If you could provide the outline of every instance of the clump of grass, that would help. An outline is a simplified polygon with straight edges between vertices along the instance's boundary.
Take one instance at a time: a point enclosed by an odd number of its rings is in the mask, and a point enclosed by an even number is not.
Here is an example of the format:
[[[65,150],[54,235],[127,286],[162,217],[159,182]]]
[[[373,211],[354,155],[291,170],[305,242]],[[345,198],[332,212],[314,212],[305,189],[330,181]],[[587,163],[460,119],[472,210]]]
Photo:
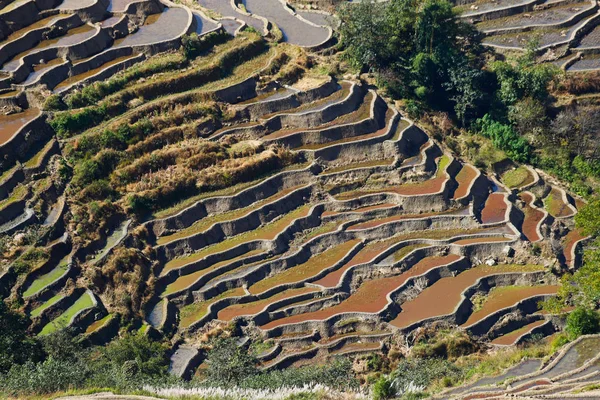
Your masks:
[[[109,95],[115,93],[140,79],[162,72],[176,70],[183,68],[187,65],[187,60],[183,54],[177,53],[168,53],[153,57],[134,66],[127,69],[108,80],[94,83],[86,87],[80,91],[66,97],[65,102],[71,108],[79,108],[93,105]]]
[[[19,274],[27,273],[36,269],[51,258],[47,249],[43,247],[35,247],[27,250],[16,259],[12,264],[15,272]]]
[[[532,179],[531,174],[527,168],[523,166],[508,171],[502,175],[502,180],[508,187],[513,188],[517,188],[523,186],[528,183]]]

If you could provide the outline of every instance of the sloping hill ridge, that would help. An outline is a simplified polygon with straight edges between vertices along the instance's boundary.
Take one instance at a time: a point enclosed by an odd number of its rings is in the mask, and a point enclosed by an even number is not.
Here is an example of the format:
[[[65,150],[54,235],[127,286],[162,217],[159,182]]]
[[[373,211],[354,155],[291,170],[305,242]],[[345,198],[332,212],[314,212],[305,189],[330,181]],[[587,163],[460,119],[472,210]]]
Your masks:
[[[549,335],[561,327],[555,316],[538,312],[538,302],[556,293],[559,281],[545,270],[554,263],[573,270],[580,264],[579,246],[584,239],[574,228],[573,216],[583,204],[537,170],[522,165],[527,177],[511,189],[501,182],[513,165],[489,177],[467,162],[456,158],[373,89],[360,81],[335,79],[309,70],[306,51],[318,51],[330,41],[331,29],[321,26],[303,48],[269,42],[256,33],[238,29],[251,21],[223,14],[213,20],[200,10],[159,1],[125,2],[97,0],[78,10],[72,2],[54,4],[23,23],[27,3],[0,11],[4,15],[3,64],[0,105],[11,114],[1,117],[0,231],[19,252],[0,272],[0,295],[24,302],[23,310],[32,318],[31,333],[44,335],[70,325],[92,343],[105,343],[117,335],[124,306],[145,334],[174,337],[170,372],[189,378],[204,359],[194,342],[204,333],[222,325],[236,326],[241,345],[253,338],[270,339],[274,345],[259,356],[262,368],[270,369],[321,361],[329,357],[382,351],[392,335],[439,322],[457,326],[497,346],[519,344],[533,335]],[[200,57],[188,59],[178,52],[163,53],[180,47],[183,36],[192,33],[207,37]],[[48,97],[68,110],[39,111]],[[560,250],[557,257],[536,255],[531,246]],[[488,301],[475,309],[472,298],[484,295]],[[272,24],[265,23],[265,35],[273,35]],[[47,31],[59,31],[58,37],[49,40]]]

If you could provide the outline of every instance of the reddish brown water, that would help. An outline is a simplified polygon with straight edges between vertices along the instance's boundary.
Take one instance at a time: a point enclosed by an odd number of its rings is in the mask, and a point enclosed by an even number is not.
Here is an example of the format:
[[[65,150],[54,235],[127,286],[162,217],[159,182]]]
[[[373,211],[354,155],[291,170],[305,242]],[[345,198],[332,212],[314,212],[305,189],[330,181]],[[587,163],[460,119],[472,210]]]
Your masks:
[[[353,230],[357,230],[371,228],[375,227],[391,222],[412,219],[424,218],[432,216],[439,216],[453,214],[457,213],[467,208],[463,208],[458,210],[451,210],[440,212],[431,212],[416,214],[405,214],[392,216],[368,221],[359,223],[351,226],[346,229],[350,231]]]
[[[255,250],[241,255],[232,259],[224,260],[214,264],[209,267],[193,272],[189,274],[180,276],[177,280],[167,286],[161,296],[168,295],[185,289],[191,286],[203,276],[215,270],[228,264],[230,264],[261,253],[261,250]]]
[[[504,194],[500,193],[491,193],[488,198],[482,211],[481,215],[481,219],[484,224],[496,223],[504,221],[506,212],[508,206],[505,201]]]
[[[403,239],[392,238],[384,241],[373,242],[366,245],[345,264],[340,268],[328,274],[320,280],[313,282],[316,284],[326,287],[335,287],[344,273],[353,266],[371,261],[376,256]]]
[[[526,204],[524,211],[525,217],[522,227],[522,231],[525,236],[529,241],[534,242],[538,241],[542,239],[538,231],[538,225],[540,221],[544,218],[544,212],[538,209],[532,207],[534,199],[533,195],[525,192],[520,194],[520,197]]]
[[[538,295],[551,295],[556,293],[559,287],[554,285],[550,286],[507,287],[494,289],[488,296],[486,301],[481,309],[471,314],[470,318],[461,326],[469,326],[481,320],[491,314],[499,310],[510,307],[527,298]]]
[[[0,116],[0,144],[3,144],[10,140],[20,129],[39,115],[40,115],[40,110],[33,108],[24,111],[20,113],[13,114],[8,116]]]
[[[373,343],[362,343],[359,342],[355,343],[351,343],[343,345],[342,347],[331,352],[332,355],[338,354],[342,354],[347,352],[356,351],[376,350],[380,348],[381,343],[377,342]]]
[[[65,80],[60,83],[55,87],[55,91],[59,91],[61,89],[72,85],[90,77],[109,67],[135,57],[137,55],[130,55],[117,58],[89,71],[71,77]]]
[[[344,212],[363,213],[369,211],[380,209],[390,208],[396,206],[396,204],[390,203],[384,203],[384,204],[362,207],[354,210],[348,211],[343,211]],[[327,216],[336,215],[342,213],[342,211],[341,211],[327,211],[322,214],[323,217]]]
[[[518,338],[524,334],[529,332],[535,328],[544,324],[547,321],[543,319],[541,320],[535,321],[531,323],[526,325],[521,328],[508,333],[495,339],[490,343],[500,345],[513,345]]]
[[[440,213],[433,213],[428,213],[398,215],[359,223],[351,226],[347,228],[348,231],[366,229],[375,227],[391,222],[419,218],[423,218],[438,214]]]
[[[404,328],[416,322],[429,318],[451,314],[459,304],[462,298],[462,293],[469,287],[475,284],[479,278],[493,275],[512,272],[519,272],[523,270],[531,270],[531,268],[508,265],[488,266],[487,265],[470,269],[463,272],[454,277],[447,277],[439,280],[419,294],[416,298],[401,305],[403,311],[390,323],[399,328]]]
[[[574,261],[572,254],[573,254],[573,249],[577,243],[579,241],[585,238],[581,230],[576,229],[571,231],[565,236],[563,244],[563,253],[565,258],[566,264],[570,266]]]
[[[458,260],[461,256],[453,255],[438,257],[428,257],[421,260],[410,269],[399,275],[395,276],[376,279],[364,282],[357,291],[341,303],[332,307],[314,312],[292,316],[273,321],[263,326],[262,329],[271,329],[283,325],[301,322],[311,320],[323,320],[340,313],[358,312],[371,313],[375,313],[380,311],[387,305],[388,301],[386,296],[403,284],[410,278],[424,273],[432,268],[453,262]]]
[[[477,171],[472,165],[465,164],[455,178],[458,184],[458,186],[454,193],[453,199],[458,199],[466,196],[467,195],[471,184],[477,175]]]
[[[503,237],[493,236],[483,236],[485,237],[480,237],[463,239],[453,242],[455,244],[464,246],[465,245],[477,244],[481,243],[504,242],[510,241],[511,240]]]
[[[299,282],[314,276],[318,274],[325,269],[332,267],[347,255],[350,250],[361,241],[356,239],[350,240],[329,249],[319,254],[313,256],[307,261],[301,264],[285,270],[271,277],[264,279],[249,287],[248,291],[253,294],[261,293],[279,285],[289,283]]]
[[[220,311],[219,312],[217,318],[224,321],[229,321],[236,317],[244,315],[252,315],[257,313],[264,309],[268,305],[281,300],[295,296],[316,291],[318,290],[314,288],[302,287],[303,288],[292,289],[281,292],[268,298],[244,304],[240,304],[232,305]]]

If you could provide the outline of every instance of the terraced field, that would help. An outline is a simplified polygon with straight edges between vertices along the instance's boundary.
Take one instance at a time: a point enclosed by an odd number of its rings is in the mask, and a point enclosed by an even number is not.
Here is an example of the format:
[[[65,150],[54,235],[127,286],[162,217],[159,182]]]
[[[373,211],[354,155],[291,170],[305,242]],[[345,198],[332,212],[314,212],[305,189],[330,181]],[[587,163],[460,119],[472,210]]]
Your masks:
[[[554,63],[563,69],[573,72],[598,69],[600,65],[596,57],[600,44],[597,25],[600,17],[597,2],[547,1],[495,1],[480,0],[464,2],[454,8],[464,20],[472,23],[485,34],[484,43],[499,50],[524,50],[534,37],[540,45],[539,55],[546,61]]]
[[[600,339],[597,335],[587,335],[578,339],[553,355],[550,363],[544,363],[538,359],[527,360],[495,377],[481,379],[471,384],[449,390],[442,394],[434,397],[440,399],[491,399],[508,397],[516,399],[535,399],[542,398],[565,399],[590,399],[599,397],[597,386],[599,367],[598,347]],[[531,331],[539,329],[544,325],[537,321],[525,327]],[[520,329],[515,332],[517,336],[524,330]],[[512,336],[508,340],[512,340],[515,335],[508,334]]]
[[[533,332],[548,335],[559,328],[552,316],[538,313],[537,301],[557,293],[558,279],[545,271],[553,263],[577,269],[582,235],[574,229],[575,198],[525,166],[492,178],[454,156],[390,104],[375,89],[359,81],[336,79],[312,67],[308,59],[332,42],[326,18],[299,14],[280,2],[229,2],[202,0],[198,4],[124,0],[108,2],[64,2],[24,22],[20,1],[3,11],[16,22],[1,40],[0,106],[9,114],[0,116],[0,233],[17,248],[0,272],[0,296],[15,298],[32,320],[31,333],[45,335],[69,325],[88,339],[116,336],[120,328],[134,327],[147,334],[181,338],[173,352],[172,372],[190,377],[197,363],[196,339],[216,326],[243,326],[248,336],[274,339],[280,352],[262,360],[262,368],[279,368],[329,356],[380,351],[392,334],[405,333],[441,320],[500,347],[521,341]],[[543,259],[532,253],[530,242],[549,244],[551,238],[562,245],[562,256]],[[587,4],[568,3],[545,9],[559,21],[586,11]],[[554,219],[565,225],[558,237],[549,237]],[[510,312],[520,316],[507,327],[501,318]],[[123,322],[117,315],[131,315],[131,324]],[[182,41],[196,46],[179,52]],[[488,300],[476,306],[472,300],[483,296]],[[514,17],[515,30],[524,20]]]

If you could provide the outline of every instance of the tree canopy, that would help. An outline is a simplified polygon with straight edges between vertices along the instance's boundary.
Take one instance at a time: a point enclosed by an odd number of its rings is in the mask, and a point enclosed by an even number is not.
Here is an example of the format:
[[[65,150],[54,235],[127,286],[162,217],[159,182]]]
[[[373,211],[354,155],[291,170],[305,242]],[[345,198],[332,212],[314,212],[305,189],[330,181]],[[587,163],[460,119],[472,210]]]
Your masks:
[[[345,50],[346,60],[356,69],[376,73],[380,81],[391,94],[399,98],[415,99],[441,109],[454,108],[459,118],[463,120],[485,103],[486,72],[482,70],[484,50],[480,43],[479,34],[474,27],[455,18],[451,3],[445,0],[393,0],[384,4],[361,3],[342,7],[340,11],[342,44]]]

